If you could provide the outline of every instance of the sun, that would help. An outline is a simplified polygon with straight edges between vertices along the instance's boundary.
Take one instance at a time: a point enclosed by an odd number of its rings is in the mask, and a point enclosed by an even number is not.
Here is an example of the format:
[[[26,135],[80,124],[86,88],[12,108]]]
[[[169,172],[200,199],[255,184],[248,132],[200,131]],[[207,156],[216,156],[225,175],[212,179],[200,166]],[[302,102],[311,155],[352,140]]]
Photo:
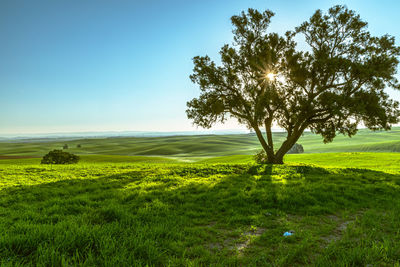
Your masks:
[[[266,76],[266,78],[271,81],[275,80],[275,78],[276,74],[269,72],[271,73],[267,73]]]

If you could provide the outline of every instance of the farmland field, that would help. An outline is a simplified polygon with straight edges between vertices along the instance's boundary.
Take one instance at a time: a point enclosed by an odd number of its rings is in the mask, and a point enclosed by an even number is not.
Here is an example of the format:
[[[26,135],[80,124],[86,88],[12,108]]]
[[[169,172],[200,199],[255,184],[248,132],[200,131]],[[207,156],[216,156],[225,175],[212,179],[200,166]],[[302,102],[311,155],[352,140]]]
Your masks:
[[[251,134],[235,134],[233,135],[168,136],[166,137],[123,137],[103,138],[81,139],[61,139],[49,138],[21,140],[6,140],[0,141],[0,155],[34,157],[41,157],[49,151],[53,149],[61,149],[65,144],[69,146],[67,151],[81,155],[109,155],[132,156],[157,156],[188,160],[197,160],[203,158],[237,155],[253,155],[260,150],[260,145],[255,135]],[[306,153],[360,152],[400,152],[400,127],[395,127],[390,131],[381,131],[373,132],[362,128],[355,136],[351,138],[340,135],[336,137],[332,143],[324,144],[320,136],[306,132],[300,139],[298,143],[302,144]],[[277,132],[273,135],[277,147],[283,140],[286,134]],[[81,144],[80,148],[76,147]]]
[[[77,164],[56,166],[41,165],[38,157],[54,146],[55,142],[0,143],[3,158],[0,162],[0,260],[1,266],[161,266],[209,266],[282,266],[305,265],[328,266],[400,266],[400,153],[390,152],[384,144],[381,153],[361,152],[380,143],[395,143],[399,133],[362,133],[360,137],[332,143],[329,152],[286,155],[284,166],[256,165],[250,153],[237,153],[252,144],[243,143],[243,148],[238,148],[245,136],[232,136],[226,140],[224,136],[209,136],[216,150],[206,157],[201,142],[192,142],[192,151],[186,157],[177,154],[141,155],[129,156],[128,149],[137,145],[141,139],[130,138],[132,145],[119,145],[118,141],[127,144],[129,140],[109,139],[100,150],[101,140],[74,140],[57,143],[61,145],[67,142],[72,148],[78,141],[87,152],[80,153],[82,160]],[[166,139],[141,140],[147,145],[164,143],[166,151],[177,151],[178,144],[200,137],[169,138],[175,140],[168,149]],[[308,151],[321,152],[315,136],[304,136],[301,142]],[[376,136],[362,143],[363,135]],[[355,151],[335,152],[345,147]],[[282,236],[286,231],[294,231],[292,236]],[[229,143],[235,152],[228,152]],[[254,152],[258,149],[254,141]]]

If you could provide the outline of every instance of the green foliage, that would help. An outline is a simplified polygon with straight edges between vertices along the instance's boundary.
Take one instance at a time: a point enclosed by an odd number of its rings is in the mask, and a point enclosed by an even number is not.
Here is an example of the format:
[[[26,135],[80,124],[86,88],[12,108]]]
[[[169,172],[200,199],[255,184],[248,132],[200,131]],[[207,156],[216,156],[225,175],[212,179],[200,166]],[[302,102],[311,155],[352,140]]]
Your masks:
[[[270,163],[282,163],[283,157],[298,140],[306,128],[321,135],[325,143],[332,141],[338,133],[350,136],[356,135],[358,125],[362,123],[371,130],[383,129],[388,130],[394,124],[399,122],[400,115],[399,102],[390,99],[383,89],[387,88],[400,89],[396,74],[400,49],[395,43],[394,37],[387,35],[380,37],[373,37],[367,30],[367,24],[353,11],[343,6],[333,6],[325,15],[318,9],[310,19],[286,34],[283,38],[276,33],[268,33],[269,24],[274,13],[268,10],[262,12],[252,9],[232,17],[234,40],[233,46],[225,45],[220,49],[221,62],[219,66],[207,56],[197,56],[193,58],[194,66],[193,73],[190,77],[193,82],[199,85],[201,92],[200,96],[188,102],[187,116],[198,126],[209,128],[216,122],[224,122],[228,116],[234,117],[241,123],[254,129]],[[271,129],[274,123],[287,131],[287,138],[280,144],[280,148],[275,152]],[[303,37],[309,49],[305,51],[299,50],[295,41],[298,36]],[[266,129],[266,138],[261,132],[262,127]]]
[[[290,165],[218,164],[164,164],[100,163],[50,166],[42,165],[1,165],[0,170],[0,225],[2,232],[0,239],[0,265],[9,266],[162,266],[166,265],[177,266],[284,266],[307,265],[330,266],[362,266],[370,264],[394,266],[398,260],[400,248],[398,230],[400,226],[400,168],[389,172],[383,169],[395,167],[392,163],[394,159],[388,154],[378,170],[367,169],[376,166],[372,161],[362,169],[357,169],[357,165],[350,169],[325,168],[295,163]],[[321,165],[332,164],[333,155],[324,154],[326,159],[315,160]],[[356,165],[358,157],[362,163],[361,154],[347,154]],[[282,236],[287,230],[295,230],[295,235],[289,239]],[[292,157],[320,156],[316,155],[288,155]]]
[[[79,156],[60,150],[53,150],[46,154],[41,161],[41,164],[68,164],[77,163],[79,160]]]
[[[265,150],[260,150],[254,157],[255,162],[258,164],[266,164],[268,162],[268,158],[266,153]]]

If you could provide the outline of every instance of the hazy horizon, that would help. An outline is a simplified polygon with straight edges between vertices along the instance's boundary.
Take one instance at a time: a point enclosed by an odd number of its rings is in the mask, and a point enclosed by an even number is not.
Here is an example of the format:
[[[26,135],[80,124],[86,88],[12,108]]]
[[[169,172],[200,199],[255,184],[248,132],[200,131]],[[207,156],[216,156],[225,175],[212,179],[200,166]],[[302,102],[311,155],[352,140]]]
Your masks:
[[[227,134],[234,133],[232,134],[248,133],[252,131],[245,129],[228,129],[224,130],[202,129],[204,130],[193,131],[187,130],[189,131],[88,131],[66,132],[48,132],[26,133],[21,134],[17,133],[13,133],[5,134],[0,133],[0,138],[8,138],[31,137],[50,137],[54,136],[71,137],[75,136],[78,137],[89,137],[102,136],[109,137],[116,136],[114,137],[127,136],[158,136],[183,135],[192,135],[215,134]],[[282,129],[274,129],[274,131],[282,131]]]
[[[9,140],[16,139],[24,139],[47,138],[92,138],[115,137],[152,137],[175,136],[207,135],[226,135],[245,134],[254,133],[253,129],[222,129],[218,130],[210,129],[203,129],[201,130],[193,131],[187,130],[189,131],[97,131],[59,132],[51,132],[29,133],[17,134],[19,133],[7,134],[0,133],[0,138]],[[279,128],[272,128],[272,132],[277,133],[285,132],[286,130]],[[400,126],[396,125],[391,128],[397,130]],[[310,130],[306,129],[303,133],[310,133]],[[368,129],[365,127],[360,127],[359,130]],[[264,133],[266,132],[263,130],[261,131]]]

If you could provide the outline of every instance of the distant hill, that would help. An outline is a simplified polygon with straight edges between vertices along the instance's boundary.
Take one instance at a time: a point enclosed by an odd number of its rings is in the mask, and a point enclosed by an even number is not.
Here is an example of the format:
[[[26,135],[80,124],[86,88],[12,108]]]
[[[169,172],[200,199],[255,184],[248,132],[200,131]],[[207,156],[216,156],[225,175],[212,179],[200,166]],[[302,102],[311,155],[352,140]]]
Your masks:
[[[0,142],[0,155],[41,157],[50,150],[55,149],[61,149],[65,143],[69,147],[68,151],[76,154],[129,155],[156,156],[179,157],[212,157],[232,155],[249,155],[254,154],[261,149],[260,145],[255,135],[251,134],[202,135],[183,135],[152,137],[123,137],[91,138],[78,139],[70,138],[60,138],[26,139]],[[343,136],[337,136],[332,143],[324,144],[321,137],[308,132],[304,133],[298,143],[302,144],[306,153],[352,152],[400,152],[400,127],[396,127],[389,131],[379,131],[375,132],[365,129],[361,129],[357,135],[351,138]],[[284,139],[286,134],[282,132],[274,132],[274,138],[277,148]],[[76,147],[80,144],[81,148]]]
[[[65,139],[69,140],[73,139],[92,138],[124,137],[152,137],[175,136],[180,136],[203,135],[216,135],[239,134],[244,134],[250,132],[247,130],[233,129],[231,130],[214,130],[192,131],[163,132],[149,131],[119,131],[97,132],[77,132],[55,133],[47,133],[25,134],[0,134],[0,141],[17,141],[26,140],[47,141],[50,139]]]

